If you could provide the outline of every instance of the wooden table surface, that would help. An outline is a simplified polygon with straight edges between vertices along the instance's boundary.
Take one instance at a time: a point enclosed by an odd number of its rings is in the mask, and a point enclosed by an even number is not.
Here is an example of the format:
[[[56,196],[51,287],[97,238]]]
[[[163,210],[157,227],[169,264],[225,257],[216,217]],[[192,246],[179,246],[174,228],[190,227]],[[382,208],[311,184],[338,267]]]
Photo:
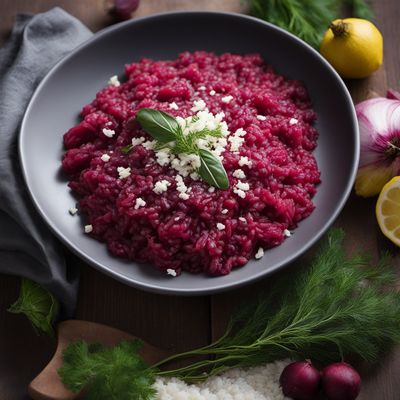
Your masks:
[[[121,284],[86,265],[71,254],[67,254],[69,262],[81,265],[82,274],[76,318],[104,323],[130,332],[160,347],[180,351],[204,344],[221,334],[232,311],[239,305],[246,302],[260,289],[267,289],[277,276],[297,266],[292,266],[270,278],[238,290],[212,296],[198,297],[170,297],[146,293]],[[20,280],[16,277],[0,275],[0,400],[18,400],[27,399],[26,386],[48,361],[54,349],[54,342],[44,336],[36,336],[27,320],[22,316],[7,313],[6,309],[18,296]],[[374,0],[376,21],[385,39],[385,53],[384,66],[369,79],[347,83],[355,102],[364,99],[370,90],[383,94],[388,86],[400,90],[400,23],[400,0]],[[0,0],[0,43],[4,42],[9,34],[16,14],[22,12],[42,12],[59,5],[84,22],[91,30],[96,31],[113,22],[105,11],[107,4],[105,0]],[[376,257],[388,244],[377,228],[374,213],[374,200],[363,200],[352,195],[336,223],[347,231],[348,247],[363,246]],[[400,348],[383,359],[379,368],[363,375],[364,383],[359,400],[400,400]],[[143,16],[155,12],[177,10],[219,10],[246,12],[245,0],[143,0],[135,16]]]

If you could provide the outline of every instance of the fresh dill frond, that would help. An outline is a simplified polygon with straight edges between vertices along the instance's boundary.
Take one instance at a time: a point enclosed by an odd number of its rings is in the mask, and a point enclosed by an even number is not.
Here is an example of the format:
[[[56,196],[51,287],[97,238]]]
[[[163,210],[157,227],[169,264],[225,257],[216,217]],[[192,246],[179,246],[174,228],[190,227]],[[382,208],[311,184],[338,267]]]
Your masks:
[[[333,20],[340,17],[341,10],[344,4],[350,6],[353,16],[368,19],[372,19],[373,15],[372,11],[366,0],[248,0],[250,5],[250,11],[252,15],[272,23],[296,35],[308,43],[315,48],[319,48],[323,35]]]
[[[112,348],[99,344],[89,344],[83,341],[78,341],[69,345],[63,352],[63,365],[57,372],[68,389],[75,393],[84,391],[86,400],[149,400],[154,399],[155,391],[152,386],[155,381],[155,370],[147,366],[138,352],[142,345],[141,341],[136,340],[129,342],[124,341]]]
[[[400,293],[393,288],[395,278],[390,268],[390,258],[384,256],[378,266],[373,265],[367,257],[357,254],[347,258],[342,246],[344,234],[339,230],[332,230],[326,239],[310,268],[303,268],[295,274],[278,281],[271,293],[262,293],[258,302],[249,309],[245,309],[233,319],[224,336],[216,342],[203,348],[168,358],[155,366],[163,365],[169,361],[188,357],[209,355],[211,359],[201,361],[178,369],[160,372],[161,375],[177,376],[189,381],[203,380],[205,376],[215,375],[231,368],[253,366],[285,358],[298,359],[310,359],[324,364],[331,361],[338,361],[350,356],[357,356],[372,364],[377,362],[380,356],[400,341]]]
[[[29,319],[37,333],[45,333],[51,336],[55,335],[52,324],[59,310],[59,303],[49,291],[37,283],[27,279],[22,279],[19,297],[9,308],[8,311],[12,313],[18,314],[22,313]]]
[[[351,15],[355,17],[369,20],[373,20],[374,18],[374,14],[368,1],[369,0],[345,0],[346,5],[350,8],[351,12]]]

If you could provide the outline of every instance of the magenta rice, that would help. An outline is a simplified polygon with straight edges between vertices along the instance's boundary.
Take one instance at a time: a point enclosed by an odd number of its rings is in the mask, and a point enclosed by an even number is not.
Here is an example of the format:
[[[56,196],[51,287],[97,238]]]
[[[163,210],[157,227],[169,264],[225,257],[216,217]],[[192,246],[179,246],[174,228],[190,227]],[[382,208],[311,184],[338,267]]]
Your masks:
[[[210,275],[226,275],[234,268],[243,267],[252,258],[268,257],[267,249],[279,245],[289,237],[300,221],[310,215],[314,208],[312,200],[321,177],[313,152],[317,144],[318,134],[314,126],[316,116],[306,89],[302,83],[279,75],[257,55],[216,54],[199,51],[194,53],[184,52],[173,61],[157,61],[146,59],[125,66],[125,77],[112,77],[91,103],[82,108],[81,121],[64,134],[65,154],[62,161],[62,168],[68,176],[70,187],[79,199],[79,209],[87,234],[106,244],[112,255],[148,264],[172,275],[185,271]],[[214,188],[194,174],[182,174],[160,159],[151,143],[152,139],[133,118],[141,108],[157,109],[178,117],[191,117],[201,108],[220,117],[227,127],[227,144],[220,155],[229,179],[229,188],[225,190]],[[241,140],[237,142],[232,139],[239,131]],[[123,150],[133,143],[134,147],[128,152]]]

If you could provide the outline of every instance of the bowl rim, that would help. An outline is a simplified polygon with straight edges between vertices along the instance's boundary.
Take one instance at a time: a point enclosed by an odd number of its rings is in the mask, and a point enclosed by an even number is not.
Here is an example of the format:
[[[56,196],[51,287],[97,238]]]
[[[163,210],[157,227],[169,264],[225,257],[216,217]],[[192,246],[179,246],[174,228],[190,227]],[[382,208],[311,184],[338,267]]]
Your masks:
[[[118,281],[133,287],[150,292],[169,295],[192,296],[210,295],[223,292],[237,288],[264,278],[288,266],[308,250],[322,237],[335,221],[349,198],[356,175],[359,161],[360,144],[359,135],[359,128],[354,105],[350,94],[343,80],[325,58],[311,46],[293,34],[271,23],[252,16],[235,12],[195,10],[191,11],[176,11],[156,13],[122,22],[103,28],[59,60],[45,75],[35,90],[24,113],[19,131],[18,142],[18,152],[22,173],[29,196],[40,215],[52,232],[75,254],[85,262]],[[199,288],[169,288],[164,286],[135,280],[100,263],[75,246],[47,215],[29,185],[28,167],[24,155],[25,150],[23,144],[30,111],[43,87],[60,68],[79,52],[83,50],[104,36],[111,34],[129,25],[134,25],[162,18],[189,17],[194,15],[208,17],[222,17],[226,16],[249,21],[266,27],[277,32],[310,51],[323,64],[327,67],[336,79],[336,84],[340,86],[347,103],[353,128],[354,149],[352,167],[340,199],[331,215],[325,222],[314,237],[296,251],[292,253],[282,262],[243,279],[226,284],[213,284],[207,287]]]

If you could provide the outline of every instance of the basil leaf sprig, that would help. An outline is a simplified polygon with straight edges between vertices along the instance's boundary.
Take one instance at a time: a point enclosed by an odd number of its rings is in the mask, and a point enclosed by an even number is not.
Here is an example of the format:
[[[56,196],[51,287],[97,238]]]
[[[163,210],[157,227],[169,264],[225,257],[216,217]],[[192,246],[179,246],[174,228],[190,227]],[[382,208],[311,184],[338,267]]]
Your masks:
[[[156,149],[169,148],[173,154],[195,154],[199,156],[201,164],[197,172],[200,177],[210,185],[220,189],[226,189],[230,186],[227,174],[219,158],[214,155],[208,150],[199,148],[196,144],[196,140],[209,136],[222,137],[221,129],[217,129],[213,131],[206,128],[200,131],[195,132],[191,132],[187,135],[184,134],[181,127],[176,119],[171,115],[162,111],[148,108],[143,108],[137,112],[136,119],[144,130],[152,136],[157,142]],[[122,149],[123,154],[128,153],[132,147],[127,146]]]

